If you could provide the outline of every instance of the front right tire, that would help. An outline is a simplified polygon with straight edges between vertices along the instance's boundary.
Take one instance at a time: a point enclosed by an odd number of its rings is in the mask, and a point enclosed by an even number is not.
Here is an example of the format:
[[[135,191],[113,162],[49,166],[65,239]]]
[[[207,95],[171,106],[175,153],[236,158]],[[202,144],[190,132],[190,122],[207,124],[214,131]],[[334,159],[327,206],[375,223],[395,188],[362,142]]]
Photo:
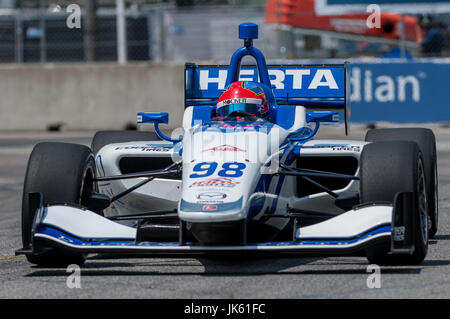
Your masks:
[[[425,171],[425,175],[428,199],[427,197],[430,224],[429,222],[429,235],[431,239],[438,232],[438,186],[437,163],[436,140],[434,133],[431,129],[423,128],[385,128],[383,129],[375,129],[369,130],[366,134],[365,140],[370,142],[393,141],[412,141],[417,143],[422,154]]]
[[[393,203],[395,195],[399,192],[413,192],[414,197],[418,199],[418,213],[411,217],[414,236],[414,251],[412,255],[390,255],[390,241],[384,241],[366,248],[365,252],[370,263],[381,264],[420,264],[426,256],[428,248],[428,209],[424,163],[422,155],[417,143],[408,141],[390,141],[388,142],[377,142],[365,145],[361,154],[360,175],[360,195],[362,204],[377,202],[389,202]]]

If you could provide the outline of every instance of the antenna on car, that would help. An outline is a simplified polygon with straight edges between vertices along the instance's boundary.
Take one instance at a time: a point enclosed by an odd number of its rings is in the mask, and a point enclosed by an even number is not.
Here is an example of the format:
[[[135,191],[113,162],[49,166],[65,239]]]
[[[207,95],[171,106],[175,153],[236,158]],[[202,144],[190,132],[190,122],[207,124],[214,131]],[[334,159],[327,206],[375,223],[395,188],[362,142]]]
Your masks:
[[[239,25],[239,38],[244,40],[244,46],[247,48],[252,47],[253,43],[253,39],[257,39],[258,37],[258,25],[254,23],[252,23],[246,22],[248,23],[243,23]]]

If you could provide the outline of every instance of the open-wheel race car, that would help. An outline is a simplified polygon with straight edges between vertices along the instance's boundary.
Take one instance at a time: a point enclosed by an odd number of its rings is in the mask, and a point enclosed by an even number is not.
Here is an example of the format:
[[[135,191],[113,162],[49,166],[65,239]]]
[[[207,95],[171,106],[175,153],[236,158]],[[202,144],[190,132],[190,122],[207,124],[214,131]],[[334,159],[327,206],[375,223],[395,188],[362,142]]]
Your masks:
[[[239,25],[239,35],[245,45],[234,53],[228,66],[185,64],[185,106],[181,138],[165,136],[158,125],[168,123],[168,113],[138,113],[138,124],[153,124],[155,131],[97,131],[90,147],[68,143],[40,143],[35,146],[30,156],[23,189],[22,228],[23,247],[16,254],[25,254],[31,263],[46,266],[82,264],[89,253],[128,254],[169,254],[279,252],[302,254],[339,255],[364,252],[371,263],[418,264],[426,257],[429,239],[438,231],[438,194],[435,136],[431,130],[422,128],[376,129],[368,131],[365,141],[313,139],[321,123],[335,123],[344,119],[347,133],[350,113],[348,82],[349,65],[267,65],[264,56],[253,44],[258,35],[257,24],[246,23]],[[263,96],[264,116],[260,118],[245,108]],[[256,97],[223,97],[224,92],[236,87]],[[240,64],[245,55],[256,59],[256,66]],[[219,107],[231,111],[225,117],[218,113]]]

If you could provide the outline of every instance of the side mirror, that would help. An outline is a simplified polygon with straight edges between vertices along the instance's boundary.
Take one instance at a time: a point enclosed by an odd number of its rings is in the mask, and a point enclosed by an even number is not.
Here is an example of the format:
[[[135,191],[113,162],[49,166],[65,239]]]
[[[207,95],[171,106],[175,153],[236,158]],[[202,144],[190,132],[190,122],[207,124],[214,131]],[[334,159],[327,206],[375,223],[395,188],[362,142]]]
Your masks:
[[[168,124],[168,113],[160,112],[162,113],[156,113],[141,112],[137,113],[137,124],[152,124],[157,123]]]
[[[163,134],[159,128],[159,124],[168,124],[168,113],[163,112],[157,113],[138,112],[140,113],[137,113],[137,124],[153,124],[155,129],[156,134],[162,139],[168,141],[175,143],[181,142],[183,140],[181,139],[173,139]]]

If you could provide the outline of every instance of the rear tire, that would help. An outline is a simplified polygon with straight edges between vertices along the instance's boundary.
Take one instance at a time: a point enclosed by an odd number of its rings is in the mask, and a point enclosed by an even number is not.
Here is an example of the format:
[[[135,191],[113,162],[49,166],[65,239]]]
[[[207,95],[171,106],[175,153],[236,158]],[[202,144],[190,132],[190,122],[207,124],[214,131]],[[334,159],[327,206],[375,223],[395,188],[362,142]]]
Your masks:
[[[386,202],[393,202],[395,194],[399,192],[413,192],[418,200],[418,214],[412,217],[415,249],[413,255],[389,255],[390,247],[390,241],[384,241],[366,248],[366,255],[370,263],[381,264],[418,264],[422,262],[427,254],[428,244],[428,210],[423,159],[418,146],[415,142],[401,141],[394,141],[390,142],[377,142],[366,145],[361,153],[360,178],[360,189],[361,203]]]
[[[28,193],[38,192],[43,194],[44,205],[55,203],[63,203],[83,205],[88,195],[96,189],[93,180],[95,176],[95,169],[94,158],[90,149],[83,145],[64,143],[51,143],[40,143],[35,146],[29,158],[24,184],[22,203],[22,241],[24,247],[28,247],[32,244],[31,230],[35,212],[30,209]],[[27,259],[32,263],[42,266],[57,267],[64,267],[70,264],[83,265],[86,255],[69,252],[65,250],[55,248],[40,255],[28,255]],[[36,249],[45,246],[42,242],[36,241]]]
[[[438,189],[437,166],[437,157],[435,136],[432,130],[424,128],[390,128],[388,129],[374,129],[367,132],[365,139],[367,141],[373,142],[390,141],[413,141],[417,143],[422,153],[425,172],[426,185],[428,198],[427,198],[430,223],[429,235],[431,239],[437,232],[438,228]]]
[[[91,145],[92,152],[96,155],[101,148],[106,145],[116,143],[122,143],[136,141],[157,141],[161,140],[156,133],[152,132],[142,131],[115,131],[98,131],[94,136]]]

